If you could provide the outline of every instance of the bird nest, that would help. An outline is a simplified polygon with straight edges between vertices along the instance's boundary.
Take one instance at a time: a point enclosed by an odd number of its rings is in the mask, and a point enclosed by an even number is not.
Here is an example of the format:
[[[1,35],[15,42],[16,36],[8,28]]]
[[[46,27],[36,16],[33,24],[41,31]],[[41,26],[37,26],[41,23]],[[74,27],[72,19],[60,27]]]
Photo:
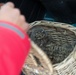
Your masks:
[[[76,49],[75,51],[76,47],[75,49],[76,41],[76,28],[68,24],[56,22],[44,21],[36,21],[32,23],[31,22],[30,31],[29,29],[28,33],[32,41],[33,41],[35,42],[31,42],[32,47],[26,62],[24,66],[23,71],[25,73],[27,73],[27,75],[69,75],[67,74],[71,75],[75,75],[76,69],[76,60],[75,62],[76,56]],[[38,45],[35,45],[36,44]]]

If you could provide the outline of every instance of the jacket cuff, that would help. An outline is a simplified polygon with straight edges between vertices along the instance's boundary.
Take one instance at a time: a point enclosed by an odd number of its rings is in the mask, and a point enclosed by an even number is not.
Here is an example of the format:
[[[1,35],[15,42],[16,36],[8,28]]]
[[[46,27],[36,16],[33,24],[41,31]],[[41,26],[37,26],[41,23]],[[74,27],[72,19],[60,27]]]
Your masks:
[[[28,51],[29,50],[31,46],[29,37],[28,36],[26,32],[24,31],[18,26],[10,22],[2,21],[0,21],[0,27],[5,28],[13,32],[19,36],[22,40],[24,42],[26,43],[24,43],[26,47],[27,46]]]
[[[0,21],[0,27],[2,27],[10,30],[14,32],[23,39],[24,37],[25,39],[25,34],[28,35],[24,32],[26,31],[24,31],[17,25],[10,22],[2,21]]]

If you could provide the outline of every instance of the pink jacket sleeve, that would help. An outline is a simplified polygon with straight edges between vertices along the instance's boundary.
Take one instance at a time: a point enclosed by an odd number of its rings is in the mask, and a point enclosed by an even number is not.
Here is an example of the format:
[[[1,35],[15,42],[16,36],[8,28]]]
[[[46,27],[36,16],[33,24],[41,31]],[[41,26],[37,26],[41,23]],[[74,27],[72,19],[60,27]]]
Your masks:
[[[0,75],[20,75],[21,70],[24,62],[29,52],[30,48],[30,42],[29,38],[25,32],[20,29],[20,28],[15,25],[14,24],[2,21],[0,21]]]

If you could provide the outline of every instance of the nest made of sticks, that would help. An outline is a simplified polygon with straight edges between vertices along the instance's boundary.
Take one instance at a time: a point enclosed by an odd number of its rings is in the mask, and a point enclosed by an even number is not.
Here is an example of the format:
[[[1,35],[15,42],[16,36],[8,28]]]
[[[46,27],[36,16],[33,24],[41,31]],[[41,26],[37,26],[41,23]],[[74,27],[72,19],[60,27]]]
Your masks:
[[[73,50],[76,44],[76,34],[75,36],[74,32],[70,31],[69,29],[58,27],[51,25],[53,26],[48,25],[48,22],[47,24],[43,24],[35,25],[30,29],[28,33],[31,39],[45,52],[51,60],[53,64],[59,63],[63,61]],[[57,24],[55,23],[54,23],[55,25]]]
[[[47,70],[51,73],[53,73],[53,71],[58,71],[58,72],[63,74],[61,70],[60,72],[58,69],[59,67],[57,66],[61,66],[65,64],[65,63],[62,62],[66,61],[66,62],[73,56],[71,55],[75,55],[73,53],[76,43],[76,28],[68,24],[55,22],[45,21],[36,21],[32,23],[31,22],[31,27],[29,31],[28,32],[29,35],[32,40],[41,48],[43,53],[44,53],[44,56],[42,56],[39,55],[41,55],[43,54],[41,53],[42,54],[38,55],[36,54],[39,53],[34,51],[32,55],[35,54],[37,55],[34,56],[33,57],[36,62],[38,62],[39,65],[34,65],[37,67],[41,66],[39,67],[42,67],[46,72]],[[42,64],[47,62],[49,61],[50,63],[49,62],[50,66],[49,69],[47,65],[46,63],[46,67]],[[48,60],[43,62],[43,60],[41,60],[40,62],[40,58],[43,58],[45,56],[46,56],[46,59],[44,59],[44,60],[49,59]],[[67,75],[67,73],[70,71],[68,70],[66,74]],[[35,75],[33,74],[27,74],[30,75]],[[44,75],[42,74],[37,74],[40,75]],[[51,63],[50,61],[52,61],[52,65]],[[74,67],[75,62],[73,65]],[[53,63],[53,68],[52,66]],[[48,73],[44,74],[45,75]],[[50,75],[52,74],[47,74]],[[36,56],[40,56],[38,57]],[[55,75],[55,72],[54,73]]]

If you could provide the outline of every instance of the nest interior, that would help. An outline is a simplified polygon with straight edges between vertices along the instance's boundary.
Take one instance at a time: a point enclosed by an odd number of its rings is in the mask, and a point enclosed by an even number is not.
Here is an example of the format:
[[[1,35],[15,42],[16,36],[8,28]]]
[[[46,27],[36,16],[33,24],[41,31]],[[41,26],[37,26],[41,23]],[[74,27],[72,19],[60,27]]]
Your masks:
[[[59,27],[51,26],[49,26],[45,25],[47,26],[41,25],[37,25],[33,27],[28,31],[28,33],[29,35],[32,40],[44,51],[52,62],[54,64],[60,63],[61,62],[72,52],[76,44],[76,38],[75,34],[71,31],[70,30]]]

